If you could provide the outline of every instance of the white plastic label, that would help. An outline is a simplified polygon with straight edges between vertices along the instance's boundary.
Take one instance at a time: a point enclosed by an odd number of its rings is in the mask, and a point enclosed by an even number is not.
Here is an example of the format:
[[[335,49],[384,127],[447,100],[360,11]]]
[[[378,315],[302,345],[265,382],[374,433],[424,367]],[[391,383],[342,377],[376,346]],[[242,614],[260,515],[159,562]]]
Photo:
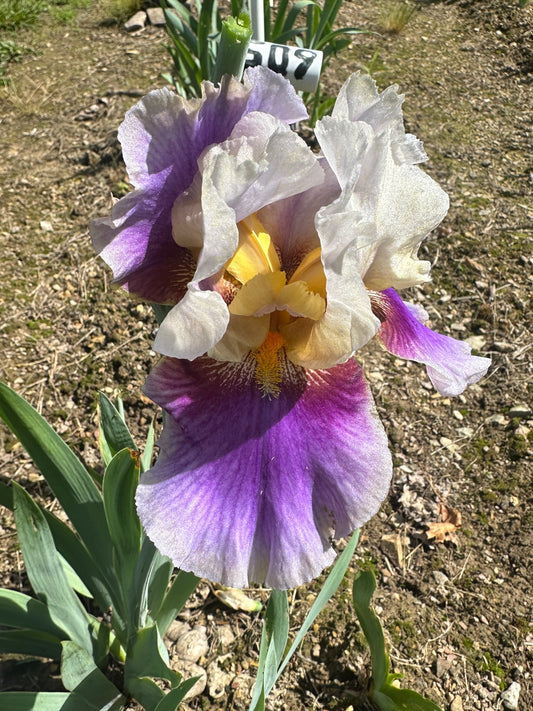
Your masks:
[[[309,92],[314,92],[318,85],[322,65],[323,55],[322,51],[289,46],[267,42],[260,42],[252,41],[249,46],[245,64],[245,68],[261,65],[285,76],[298,91]]]

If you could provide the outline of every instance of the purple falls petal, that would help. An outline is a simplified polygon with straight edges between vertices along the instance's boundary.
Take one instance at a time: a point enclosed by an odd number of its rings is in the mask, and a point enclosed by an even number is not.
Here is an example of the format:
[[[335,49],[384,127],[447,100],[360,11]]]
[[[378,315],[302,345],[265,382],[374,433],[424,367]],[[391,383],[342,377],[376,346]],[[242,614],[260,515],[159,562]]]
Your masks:
[[[175,280],[175,271],[183,255],[172,238],[171,211],[175,200],[191,183],[198,169],[198,158],[207,146],[226,140],[239,120],[251,111],[268,111],[284,122],[292,122],[307,116],[303,105],[290,83],[266,69],[257,67],[247,73],[245,86],[233,79],[224,77],[219,88],[205,81],[203,99],[186,102],[167,89],[152,91],[128,112],[119,130],[119,137],[129,177],[136,190],[117,202],[110,216],[93,221],[90,231],[95,249],[113,270],[114,280],[143,298],[154,301],[167,301],[165,290],[159,285]]]
[[[236,365],[202,358],[192,362],[165,358],[150,374],[145,392],[168,412],[160,443],[160,455],[154,467],[143,475],[137,492],[138,513],[148,534],[158,548],[180,568],[231,586],[246,586],[255,581],[280,589],[296,586],[316,577],[336,556],[330,544],[331,537],[344,537],[375,514],[388,490],[392,468],[385,432],[375,412],[373,401],[358,364],[354,360],[326,371],[306,371],[286,363],[279,398],[262,397],[254,380],[252,359]]]
[[[485,375],[490,365],[490,359],[471,355],[471,347],[466,343],[433,331],[420,322],[413,307],[403,301],[393,289],[388,289],[381,292],[372,294],[371,299],[373,310],[382,322],[378,335],[386,348],[396,356],[425,364],[428,375],[436,389],[442,394],[448,396],[455,396],[461,393],[468,385],[476,382]]]

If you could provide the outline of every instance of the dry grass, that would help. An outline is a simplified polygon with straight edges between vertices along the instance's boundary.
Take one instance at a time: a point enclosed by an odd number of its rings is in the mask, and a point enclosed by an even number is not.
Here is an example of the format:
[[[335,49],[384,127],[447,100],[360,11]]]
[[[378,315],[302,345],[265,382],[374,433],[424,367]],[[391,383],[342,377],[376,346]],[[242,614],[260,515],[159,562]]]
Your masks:
[[[14,110],[21,115],[28,116],[34,115],[40,113],[43,109],[51,100],[60,88],[60,82],[54,80],[49,78],[39,79],[34,79],[29,74],[24,74],[7,83],[1,94],[1,95]]]
[[[386,6],[380,16],[380,22],[384,31],[391,34],[397,34],[402,31],[418,8],[414,5],[407,2],[399,1],[395,1]]]

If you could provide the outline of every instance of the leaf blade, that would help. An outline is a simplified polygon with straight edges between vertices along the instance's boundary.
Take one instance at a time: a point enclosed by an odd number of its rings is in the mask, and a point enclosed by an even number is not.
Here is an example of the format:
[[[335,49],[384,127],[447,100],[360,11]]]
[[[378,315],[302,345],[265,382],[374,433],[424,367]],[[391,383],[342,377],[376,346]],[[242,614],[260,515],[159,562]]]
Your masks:
[[[138,453],[126,448],[115,454],[105,471],[102,488],[104,508],[111,540],[117,551],[121,572],[120,579],[122,587],[128,589],[141,546],[142,529],[136,510],[134,497],[139,478],[140,464]]]
[[[42,512],[26,491],[18,485],[14,483],[14,513],[21,549],[29,579],[36,594],[47,605],[51,619],[61,630],[87,650],[92,650],[92,640],[90,632],[90,619],[73,590],[69,585],[58,554],[48,525]]]
[[[102,498],[98,489],[89,474],[74,453],[30,404],[4,384],[0,382],[0,416],[11,430],[18,438],[41,472],[84,542],[104,555],[109,549],[110,540],[104,513]]]

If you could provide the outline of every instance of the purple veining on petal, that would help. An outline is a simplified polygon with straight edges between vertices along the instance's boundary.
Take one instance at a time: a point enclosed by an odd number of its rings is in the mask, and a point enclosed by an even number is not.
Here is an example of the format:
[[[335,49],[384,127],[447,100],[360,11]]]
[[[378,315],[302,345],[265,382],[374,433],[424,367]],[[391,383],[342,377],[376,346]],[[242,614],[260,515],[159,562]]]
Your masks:
[[[335,558],[329,536],[343,537],[372,517],[387,493],[391,474],[391,460],[385,433],[376,415],[370,393],[357,363],[353,360],[327,371],[306,371],[287,364],[280,395],[274,399],[262,398],[254,379],[252,359],[240,364],[225,364],[203,358],[192,363],[165,358],[150,375],[145,392],[169,412],[160,442],[160,455],[156,465],[142,476],[137,495],[138,512],[150,538],[178,567],[229,585],[244,586],[255,581],[280,589],[298,585],[318,575]]]
[[[219,89],[206,82],[204,99],[185,102],[170,91],[164,89],[151,92],[129,111],[119,130],[119,137],[131,181],[137,189],[117,202],[110,216],[94,220],[90,229],[94,247],[114,271],[114,280],[144,298],[158,302],[161,289],[153,287],[158,283],[169,279],[183,254],[172,239],[171,211],[174,201],[191,183],[198,169],[197,160],[207,146],[226,140],[241,117],[252,111],[265,110],[287,123],[306,117],[305,109],[290,84],[268,70],[258,67],[246,73],[245,87],[235,80],[224,78]]]
[[[468,385],[476,382],[486,373],[491,359],[471,355],[471,347],[466,343],[433,331],[419,321],[412,306],[405,303],[392,288],[378,293],[370,293],[373,310],[382,322],[378,335],[387,349],[396,356],[425,364],[430,378],[437,390],[443,395],[452,396],[460,394]]]

